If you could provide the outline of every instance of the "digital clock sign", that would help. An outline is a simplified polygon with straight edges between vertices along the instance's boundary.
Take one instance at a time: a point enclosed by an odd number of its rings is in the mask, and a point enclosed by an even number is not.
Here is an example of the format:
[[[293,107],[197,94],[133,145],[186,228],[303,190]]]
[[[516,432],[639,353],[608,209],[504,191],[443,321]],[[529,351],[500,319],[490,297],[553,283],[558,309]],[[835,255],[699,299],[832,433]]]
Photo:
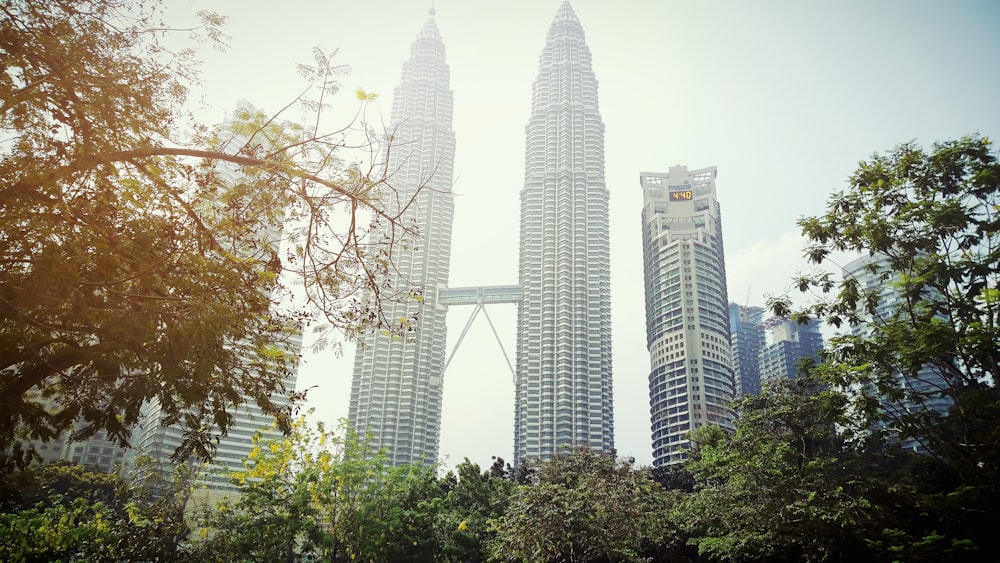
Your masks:
[[[672,201],[687,201],[692,200],[693,196],[693,191],[689,189],[688,190],[672,191],[669,192],[669,199]]]

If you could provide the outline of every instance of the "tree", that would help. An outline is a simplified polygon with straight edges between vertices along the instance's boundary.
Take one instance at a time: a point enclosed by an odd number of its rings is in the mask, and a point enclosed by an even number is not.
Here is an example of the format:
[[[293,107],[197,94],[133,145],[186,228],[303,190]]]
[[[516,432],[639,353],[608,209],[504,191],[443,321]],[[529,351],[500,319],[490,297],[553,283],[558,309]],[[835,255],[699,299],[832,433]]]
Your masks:
[[[189,532],[183,516],[191,477],[181,469],[169,483],[155,483],[158,494],[154,499],[146,494],[153,483],[129,482],[117,475],[98,472],[76,465],[31,466],[11,476],[17,490],[5,489],[0,520],[0,559],[7,561],[44,561],[67,560],[102,561],[184,561],[187,554],[180,546]]]
[[[672,503],[672,496],[650,478],[648,471],[634,468],[632,460],[618,460],[613,453],[602,453],[587,449],[580,449],[558,456],[540,465],[537,483],[520,486],[515,490],[506,513],[494,522],[497,532],[491,551],[493,559],[499,561],[641,561],[644,553],[664,543],[670,531],[667,525],[667,511]]]
[[[433,466],[388,466],[384,453],[373,454],[364,441],[345,429],[331,434],[321,424],[312,430],[301,417],[294,424],[292,434],[287,439],[264,442],[258,437],[254,448],[245,461],[245,470],[232,474],[231,479],[240,492],[235,498],[204,508],[199,517],[199,530],[192,547],[192,557],[197,560],[290,561],[314,560],[345,561],[430,561],[441,551],[438,526],[441,507],[447,491],[441,488]]]
[[[789,296],[774,298],[770,304],[775,314],[791,314],[800,319],[818,317],[838,327],[845,323],[857,329],[831,341],[821,375],[825,384],[851,392],[853,420],[849,428],[859,434],[887,424],[904,437],[918,438],[928,447],[928,461],[934,468],[936,490],[924,491],[921,509],[931,515],[925,535],[918,535],[910,546],[917,550],[933,535],[941,545],[964,543],[969,537],[984,557],[1000,550],[991,522],[998,520],[1000,467],[1000,390],[996,385],[1000,367],[1000,166],[993,144],[986,138],[974,136],[935,144],[929,152],[910,142],[860,163],[847,188],[831,197],[825,214],[798,221],[809,242],[805,256],[819,265],[837,250],[873,256],[869,272],[899,293],[901,305],[888,313],[880,309],[880,287],[864,288],[852,277],[837,281],[832,273],[819,271],[796,280],[801,291],[814,293],[814,301],[794,312]],[[946,398],[952,406],[945,415],[919,408],[905,412],[885,407],[886,401],[907,401],[918,406],[938,397]],[[932,369],[944,382],[935,389],[919,384],[923,369]]]
[[[294,561],[301,557],[323,557],[336,550],[334,532],[341,507],[336,494],[338,484],[334,478],[335,449],[341,445],[336,437],[329,435],[322,426],[312,431],[301,418],[294,423],[292,434],[287,439],[278,441],[264,441],[259,433],[254,440],[254,446],[244,463],[245,469],[230,475],[231,482],[240,488],[234,500],[228,498],[215,505],[203,507],[204,512],[199,515],[200,541],[195,542],[194,551],[205,560]]]
[[[393,241],[417,234],[384,211],[383,201],[392,190],[385,162],[389,140],[362,125],[369,164],[345,164],[338,155],[352,143],[348,130],[321,132],[318,125],[344,69],[316,50],[314,65],[299,65],[309,85],[296,101],[312,113],[308,122],[296,123],[242,108],[226,126],[213,129],[191,121],[182,108],[196,71],[191,51],[170,52],[161,40],[169,30],[159,21],[158,2],[139,0],[13,0],[0,7],[0,131],[0,343],[0,462],[25,461],[21,440],[54,438],[82,420],[69,437],[81,440],[102,429],[124,446],[144,401],[157,401],[167,424],[181,423],[187,434],[177,457],[212,455],[213,435],[230,427],[233,409],[250,400],[285,422],[287,415],[271,397],[285,392],[282,381],[297,360],[287,341],[312,320],[350,336],[361,329],[404,330],[409,319],[387,319],[382,313],[382,299],[410,299],[415,289],[389,290]],[[202,36],[218,42],[223,17],[203,12]],[[305,300],[294,307],[280,307],[292,290],[282,272],[293,274]],[[360,109],[372,96],[359,91]],[[286,241],[277,236],[284,222]]]
[[[848,420],[847,399],[840,393],[826,389],[809,375],[795,380],[775,383],[758,395],[746,397],[737,402],[736,432],[729,437],[716,426],[697,429],[691,437],[697,446],[686,469],[695,477],[696,491],[685,498],[678,519],[701,556],[720,561],[834,561],[875,559],[869,543],[884,539],[883,529],[899,529],[895,512],[901,509],[904,493],[913,487],[898,478],[906,453],[898,448],[871,441],[850,442],[837,430]]]
[[[491,467],[482,471],[478,465],[466,459],[457,465],[454,473],[449,472],[443,481],[451,483],[443,506],[444,536],[441,556],[445,561],[485,561],[488,555],[488,547],[498,532],[489,524],[505,515],[511,495],[516,485],[512,467],[505,464],[503,458],[495,458]]]

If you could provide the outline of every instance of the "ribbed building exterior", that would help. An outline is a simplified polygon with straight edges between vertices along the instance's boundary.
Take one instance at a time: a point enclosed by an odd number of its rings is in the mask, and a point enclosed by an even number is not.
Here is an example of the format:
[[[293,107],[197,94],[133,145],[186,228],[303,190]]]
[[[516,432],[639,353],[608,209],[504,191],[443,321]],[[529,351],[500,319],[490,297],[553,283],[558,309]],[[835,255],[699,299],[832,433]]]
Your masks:
[[[244,469],[243,462],[254,446],[253,439],[259,432],[263,442],[286,438],[274,425],[274,417],[266,414],[254,400],[250,400],[232,411],[232,422],[225,435],[215,435],[216,451],[210,466],[203,468],[201,479],[205,494],[212,498],[236,492],[240,489],[230,482],[230,473]],[[139,425],[132,431],[130,450],[123,455],[129,472],[159,471],[167,480],[175,467],[170,457],[183,442],[186,428],[179,424],[165,424],[163,409],[158,401],[152,400],[143,405]],[[298,366],[297,359],[287,370],[283,378],[284,394],[271,396],[271,400],[278,409],[289,407],[291,394],[296,391]],[[281,249],[283,226],[280,221],[275,224],[258,224],[256,233],[268,242],[272,249]],[[234,153],[249,141],[248,136],[231,128],[232,123],[221,128],[228,141],[221,147],[223,151]],[[301,354],[302,336],[300,331],[286,333],[282,341],[272,343],[296,359]],[[215,163],[215,169],[231,186],[240,183],[246,171],[232,163]],[[233,254],[252,256],[259,260],[268,260],[269,256],[263,248],[229,248]],[[245,342],[233,342],[230,346],[243,349],[244,358],[253,358],[259,353]],[[239,101],[236,113],[259,113],[248,101]],[[136,465],[136,459],[148,457],[152,465]],[[105,445],[98,443],[97,449],[103,456],[109,451]],[[91,454],[87,451],[81,461],[90,464]],[[201,202],[216,207],[220,202]]]
[[[67,432],[55,439],[49,441],[33,440],[29,442],[34,448],[43,464],[62,462],[68,462],[87,466],[93,470],[110,473],[118,469],[124,463],[126,450],[109,438],[106,431],[100,430],[89,438],[79,441],[70,441],[68,438],[71,432]],[[73,431],[82,429],[86,424],[78,421],[74,426]]]
[[[243,462],[254,446],[253,438],[259,433],[263,443],[287,438],[274,425],[274,417],[265,414],[255,401],[249,401],[233,411],[233,421],[226,434],[216,436],[216,451],[209,466],[202,469],[200,482],[208,490],[203,492],[211,499],[239,492],[239,488],[230,481],[231,472],[244,470]],[[153,470],[159,471],[163,477],[169,479],[174,467],[169,458],[183,442],[185,429],[178,424],[172,425],[161,424],[163,415],[159,402],[151,401],[143,406],[140,424],[133,432],[130,449],[125,455],[125,462],[131,473]],[[297,388],[297,366],[292,368],[283,381],[287,394],[272,396],[272,400],[279,409],[288,406],[290,394]],[[284,345],[290,353],[298,355],[301,350],[301,335],[295,334]],[[154,464],[150,467],[136,465],[136,460],[146,456]]]
[[[798,377],[800,362],[807,359],[819,361],[819,353],[823,347],[823,339],[818,319],[810,319],[808,323],[800,324],[789,319],[773,319],[767,322],[769,336],[767,345],[760,351],[759,362],[760,381],[762,385],[781,379],[793,380]]]
[[[420,234],[393,247],[393,287],[388,291],[413,286],[425,288],[422,301],[385,302],[385,313],[389,319],[417,317],[409,338],[397,339],[379,333],[362,336],[355,358],[348,419],[360,436],[370,435],[374,449],[385,449],[392,464],[437,462],[442,402],[442,379],[446,348],[446,308],[436,303],[436,288],[448,285],[454,203],[452,189],[455,137],[452,127],[453,101],[443,41],[434,21],[434,11],[412,44],[410,56],[403,66],[401,82],[394,91],[391,124],[394,138],[388,160],[393,191],[385,193],[387,210],[393,216],[407,206],[402,218],[403,224],[415,226]]]
[[[733,364],[736,396],[741,396],[759,394],[761,390],[760,355],[765,343],[765,332],[762,324],[764,309],[758,306],[748,306],[730,303],[729,310]]]
[[[653,464],[657,467],[682,461],[690,444],[687,435],[693,429],[709,424],[731,426],[733,415],[727,405],[735,395],[731,350],[729,316],[720,209],[716,196],[716,167],[689,170],[684,166],[672,166],[667,173],[640,172],[644,203],[642,213],[647,339],[650,361],[649,378]]]
[[[550,26],[533,89],[531,116],[526,127],[525,181],[521,196],[519,283],[524,293],[517,320],[514,463],[531,458],[548,459],[567,446],[583,446],[603,450],[613,449],[613,416],[610,285],[609,198],[604,171],[604,127],[598,107],[598,86],[582,26],[568,1],[563,2]]]

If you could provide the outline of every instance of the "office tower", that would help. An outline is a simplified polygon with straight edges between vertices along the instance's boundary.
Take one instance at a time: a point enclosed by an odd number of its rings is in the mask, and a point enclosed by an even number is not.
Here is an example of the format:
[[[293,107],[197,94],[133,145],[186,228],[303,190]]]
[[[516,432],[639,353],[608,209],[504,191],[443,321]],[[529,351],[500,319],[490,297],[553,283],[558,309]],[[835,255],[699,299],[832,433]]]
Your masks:
[[[820,329],[820,321],[811,318],[808,323],[802,324],[784,318],[772,318],[764,324],[769,335],[768,342],[760,352],[759,361],[760,382],[764,385],[779,379],[796,379],[801,361],[807,359],[819,360],[819,353],[823,347],[823,339]]]
[[[747,395],[759,394],[761,389],[761,377],[759,355],[765,344],[765,333],[761,324],[764,312],[763,307],[739,305],[735,303],[729,303],[729,316],[731,335],[731,350],[733,361],[735,388],[736,395],[740,397]]]
[[[253,448],[253,438],[259,431],[263,441],[280,440],[286,437],[273,425],[274,417],[265,414],[255,402],[251,401],[232,411],[233,419],[226,435],[216,435],[216,452],[210,464],[203,469],[200,479],[209,499],[214,500],[222,495],[239,492],[239,488],[230,482],[229,477],[232,472],[243,470],[243,461]],[[129,473],[154,470],[167,479],[175,467],[169,458],[184,440],[185,430],[179,425],[161,424],[162,412],[160,406],[155,400],[143,405],[142,415],[139,426],[134,430],[130,449],[125,455]],[[296,388],[297,368],[293,367],[283,382],[286,390],[286,395],[271,397],[277,408],[285,408],[289,403],[289,396]],[[298,354],[301,348],[301,335],[295,335],[282,346],[292,353]],[[139,457],[148,457],[153,464],[150,468],[136,463]]]
[[[891,417],[926,410],[945,415],[952,404],[951,397],[939,393],[948,389],[948,383],[941,373],[931,366],[926,366],[911,374],[896,373],[896,378],[900,387],[906,391],[902,400],[893,400],[887,397],[882,397],[882,406]],[[889,319],[899,315],[906,315],[905,308],[906,304],[896,286],[900,281],[900,273],[892,271],[890,263],[885,257],[875,256],[863,256],[848,263],[844,268],[844,278],[852,277],[858,281],[859,288],[863,291],[879,290],[879,299],[876,312],[879,319]],[[919,437],[910,437],[903,439],[901,443],[904,448],[922,452],[927,451]],[[865,323],[851,328],[854,334],[860,336],[871,330]]]
[[[582,26],[568,1],[563,2],[550,26],[533,89],[531,116],[526,127],[525,183],[521,193],[519,281],[523,294],[517,322],[514,463],[529,458],[549,458],[566,446],[583,446],[603,450],[613,449],[613,425],[610,288],[609,197],[604,175],[604,127],[598,108],[598,88]]]
[[[229,480],[230,473],[243,469],[243,461],[253,448],[253,438],[259,431],[264,441],[286,438],[274,425],[274,416],[265,414],[255,400],[244,398],[247,402],[230,410],[232,421],[225,435],[215,434],[215,453],[209,466],[202,470],[201,484],[205,486],[204,492],[210,498],[239,491]],[[155,399],[143,405],[139,424],[133,431],[130,442],[131,449],[124,455],[128,473],[157,471],[166,479],[174,471],[174,463],[169,459],[183,443],[186,433],[198,431],[178,424],[165,424],[163,406]],[[216,239],[226,252],[232,255],[255,259],[265,263],[280,254],[284,229],[283,211],[273,221],[259,220],[255,226],[255,243],[243,244],[223,238]],[[270,369],[286,369],[282,382],[285,392],[269,398],[276,409],[283,410],[289,406],[291,394],[296,391],[298,366],[296,359],[291,365],[278,367],[266,356],[261,356],[252,342],[234,341],[226,344],[226,349],[237,350],[248,366],[270,364]],[[241,124],[249,114],[262,120],[266,117],[245,99],[237,103],[236,118],[218,128],[219,138],[223,139],[220,151],[236,155],[251,139]],[[233,163],[215,162],[212,167],[225,185],[237,186],[255,173]],[[272,345],[297,358],[302,351],[302,332],[287,330]],[[206,216],[223,207],[221,199],[196,201]],[[148,457],[152,465],[136,464],[141,457]]]
[[[733,416],[728,406],[735,393],[731,354],[729,316],[720,209],[716,196],[716,167],[689,170],[684,166],[672,166],[667,173],[640,172],[644,203],[642,213],[647,333],[647,347],[650,354],[649,378],[653,459],[654,467],[682,461],[689,445],[688,432],[707,424],[731,426]]]
[[[393,274],[391,292],[413,286],[425,288],[422,301],[383,302],[388,319],[417,317],[411,333],[401,339],[375,333],[361,336],[355,359],[348,418],[360,436],[370,436],[374,449],[385,449],[392,465],[419,462],[436,463],[438,454],[442,398],[442,380],[446,346],[446,307],[438,303],[435,289],[448,284],[454,201],[452,188],[455,136],[452,127],[453,101],[444,46],[432,15],[413,42],[409,59],[403,65],[401,82],[394,92],[391,123],[394,138],[388,160],[393,190],[384,194],[388,213],[394,215],[404,210],[401,223],[418,228],[418,235],[392,247]]]

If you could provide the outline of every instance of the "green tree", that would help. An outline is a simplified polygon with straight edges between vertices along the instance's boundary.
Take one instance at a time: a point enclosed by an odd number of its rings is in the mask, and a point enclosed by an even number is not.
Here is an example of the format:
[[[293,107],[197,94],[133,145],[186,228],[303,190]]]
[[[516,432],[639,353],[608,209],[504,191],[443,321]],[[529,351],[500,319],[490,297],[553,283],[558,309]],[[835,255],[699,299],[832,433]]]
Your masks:
[[[288,561],[314,560],[345,561],[432,561],[440,551],[440,509],[447,491],[439,483],[433,466],[388,466],[384,453],[373,454],[351,431],[328,432],[320,425],[313,429],[299,418],[289,438],[264,443],[259,439],[245,461],[245,470],[232,474],[232,482],[238,486],[238,497],[207,508],[199,517],[199,527],[192,549],[193,556],[199,560]]]
[[[612,453],[602,453],[587,449],[579,449],[541,464],[537,474],[537,483],[521,485],[514,491],[505,514],[493,522],[498,533],[491,547],[491,558],[498,561],[555,561],[578,562],[605,561],[642,561],[645,553],[665,544],[670,533],[667,514],[674,497],[651,479],[648,470],[634,468],[632,460],[620,460]]]
[[[321,425],[311,430],[301,418],[294,423],[292,434],[285,440],[264,441],[260,435],[254,438],[255,445],[244,462],[245,469],[231,475],[231,482],[240,489],[234,499],[224,499],[218,504],[204,507],[198,519],[199,530],[193,550],[205,560],[294,561],[304,557],[337,558],[342,522],[352,516],[350,491],[372,471],[370,465],[360,465],[353,455],[356,442],[327,432]],[[348,467],[359,470],[357,475],[344,470]]]
[[[384,197],[391,191],[379,136],[362,126],[372,159],[368,166],[345,164],[337,155],[350,141],[344,131],[326,132],[317,129],[343,69],[317,50],[314,65],[299,65],[309,85],[296,101],[313,115],[301,124],[242,108],[227,126],[213,129],[197,123],[184,111],[185,95],[195,83],[193,51],[171,52],[162,40],[167,32],[157,2],[141,0],[11,0],[0,7],[0,234],[0,462],[24,461],[23,439],[51,439],[82,421],[69,437],[81,440],[102,429],[124,446],[144,401],[157,401],[168,424],[181,423],[187,432],[177,458],[212,455],[213,435],[230,427],[233,409],[250,400],[281,420],[286,416],[271,397],[284,393],[283,378],[296,361],[286,344],[305,322],[318,318],[321,326],[351,334],[362,329],[403,330],[408,320],[384,318],[382,299],[411,299],[410,290],[383,294],[392,259],[390,242],[415,234],[383,210]],[[218,42],[223,18],[204,12],[201,36]],[[305,302],[296,307],[276,308],[291,291],[287,278],[299,286]],[[284,222],[287,227],[284,254],[276,229]],[[361,109],[372,96],[359,91]]]
[[[875,441],[850,442],[837,430],[849,418],[846,396],[823,387],[809,376],[768,386],[760,395],[747,397],[737,402],[736,432],[730,437],[715,426],[698,429],[691,436],[697,447],[686,469],[695,477],[696,491],[685,498],[677,518],[701,556],[720,561],[819,561],[872,560],[874,556],[868,545],[884,538],[882,530],[898,528],[895,515],[911,486],[898,479],[907,454],[896,446],[886,446]]]
[[[183,514],[191,479],[182,468],[169,483],[128,482],[117,475],[98,472],[76,465],[31,466],[10,476],[18,490],[5,489],[3,509],[0,513],[0,559],[7,561],[45,561],[68,560],[97,561],[184,561],[187,555],[181,545],[189,532]],[[154,485],[157,492],[155,498],[148,493]]]
[[[516,484],[512,468],[501,458],[495,458],[492,467],[481,471],[479,466],[466,459],[455,467],[455,473],[450,473],[442,479],[449,485],[443,508],[443,543],[441,557],[447,561],[484,561],[488,556],[488,545],[495,539],[497,531],[490,525],[491,520],[497,520],[504,515]]]
[[[1000,364],[1000,167],[994,145],[985,137],[974,136],[935,144],[929,152],[910,142],[860,163],[847,188],[831,197],[825,214],[798,221],[809,242],[805,256],[820,265],[836,250],[874,256],[870,272],[899,293],[901,305],[891,312],[879,311],[881,287],[864,289],[856,279],[821,271],[797,279],[800,290],[815,294],[814,301],[795,311],[788,296],[773,299],[770,306],[778,314],[791,314],[797,318],[818,317],[836,326],[848,324],[860,329],[832,340],[821,376],[825,384],[852,392],[852,422],[846,429],[861,432],[887,425],[905,437],[918,438],[926,445],[936,488],[926,490],[921,509],[930,515],[926,530],[912,538],[912,549],[924,550],[928,543],[953,547],[971,539],[983,557],[1000,551],[1000,543],[990,523],[999,520],[1000,447],[1000,392],[996,385]],[[943,398],[953,406],[943,415],[921,407],[907,410],[885,408],[887,401],[919,405]],[[939,375],[943,384],[932,387],[921,384],[921,370],[927,368]]]

